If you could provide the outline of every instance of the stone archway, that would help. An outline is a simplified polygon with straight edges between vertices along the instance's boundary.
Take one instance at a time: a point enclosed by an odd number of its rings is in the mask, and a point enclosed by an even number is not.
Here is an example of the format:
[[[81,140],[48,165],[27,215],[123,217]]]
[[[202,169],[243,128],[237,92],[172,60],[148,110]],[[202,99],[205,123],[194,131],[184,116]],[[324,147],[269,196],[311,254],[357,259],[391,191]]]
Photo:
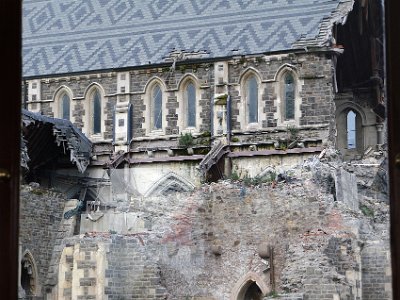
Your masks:
[[[249,272],[249,273],[242,277],[235,286],[231,295],[230,300],[261,300],[270,290],[266,283],[264,282],[260,276],[253,272]]]
[[[256,282],[249,281],[242,289],[239,293],[237,300],[261,300],[263,296],[262,293],[261,289],[258,286]]]
[[[162,195],[166,195],[172,192],[185,192],[190,191],[194,189],[194,184],[182,177],[178,175],[173,172],[170,172],[162,177],[150,187],[148,191],[145,193],[145,197],[158,196]]]

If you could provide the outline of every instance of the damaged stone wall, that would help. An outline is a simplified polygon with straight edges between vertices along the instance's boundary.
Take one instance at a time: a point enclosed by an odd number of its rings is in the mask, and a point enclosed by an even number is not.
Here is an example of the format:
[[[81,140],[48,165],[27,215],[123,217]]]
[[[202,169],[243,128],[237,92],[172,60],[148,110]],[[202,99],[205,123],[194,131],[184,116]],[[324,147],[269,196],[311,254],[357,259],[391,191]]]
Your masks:
[[[249,158],[247,165],[265,166],[238,179],[231,178],[217,183],[204,184],[190,192],[177,192],[148,197],[133,192],[122,202],[115,206],[102,205],[99,211],[82,215],[80,234],[72,237],[74,220],[64,220],[61,213],[76,206],[76,200],[67,201],[58,193],[41,188],[35,184],[23,188],[21,194],[21,251],[30,250],[38,268],[38,284],[48,299],[115,299],[137,297],[144,299],[221,299],[238,300],[250,283],[255,282],[264,295],[281,295],[289,299],[391,299],[390,245],[388,228],[389,216],[385,180],[385,154],[380,151],[373,152],[362,160],[341,163],[337,151],[327,150],[317,156],[311,154],[294,156],[284,164],[280,160]],[[259,255],[269,246],[269,255]]]
[[[52,256],[54,252],[62,218],[65,202],[64,196],[58,192],[42,188],[37,184],[33,183],[28,186],[21,186],[20,195],[19,241],[21,254],[22,257],[28,250],[31,254],[34,261],[37,273],[35,294],[42,297],[45,293],[44,287],[46,284],[47,277],[53,267],[51,263]],[[21,286],[19,291],[22,292]],[[19,281],[19,286],[22,284]]]
[[[360,242],[362,274],[362,284],[363,299],[391,299],[391,276],[390,249],[389,214],[387,176],[387,158],[384,151],[370,151],[363,160],[354,161],[344,164],[344,169],[353,174],[357,179],[357,184],[359,196],[359,207],[362,213],[369,221],[360,224],[359,232],[362,242]]]
[[[343,165],[329,160],[326,155],[320,160],[315,156],[290,167],[291,171],[270,181],[260,182],[227,180],[217,183],[205,184],[191,192],[171,194],[158,197],[133,197],[128,211],[140,221],[140,227],[131,226],[122,232],[87,232],[64,243],[77,251],[77,244],[83,254],[79,257],[84,273],[73,272],[69,281],[76,283],[81,297],[92,295],[107,295],[108,299],[139,297],[143,299],[228,299],[237,300],[243,286],[254,281],[265,295],[284,295],[288,299],[391,299],[390,282],[390,262],[388,232],[388,205],[382,198],[369,198],[363,194],[359,195],[360,207],[368,206],[374,209],[372,213],[340,200],[334,178]],[[260,256],[262,245],[272,246],[273,266],[268,257]],[[88,251],[82,248],[82,243],[92,245]]]

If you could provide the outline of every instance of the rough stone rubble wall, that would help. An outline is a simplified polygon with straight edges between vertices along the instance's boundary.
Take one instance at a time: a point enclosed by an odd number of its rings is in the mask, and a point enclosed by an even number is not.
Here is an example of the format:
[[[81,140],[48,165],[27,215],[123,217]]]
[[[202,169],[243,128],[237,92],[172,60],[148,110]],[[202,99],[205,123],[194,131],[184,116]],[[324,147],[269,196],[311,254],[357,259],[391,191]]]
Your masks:
[[[267,183],[256,186],[246,186],[242,183],[226,181],[203,186],[192,193],[180,193],[158,198],[135,198],[131,204],[131,209],[141,221],[143,231],[123,235],[110,232],[100,233],[88,233],[81,239],[89,239],[107,248],[104,292],[111,299],[136,296],[142,299],[184,299],[189,296],[198,299],[229,299],[235,292],[235,288],[249,273],[253,273],[271,290],[269,265],[258,254],[259,245],[264,243],[274,246],[275,285],[277,292],[301,295],[293,299],[358,299],[390,299],[390,294],[386,290],[390,284],[388,248],[389,240],[378,237],[377,230],[387,227],[387,220],[379,220],[378,226],[361,212],[341,202],[334,201],[336,194],[329,186],[334,180],[324,176],[337,174],[327,165],[302,164],[298,166],[286,181],[277,184]],[[375,240],[372,248],[361,246],[373,236]]]

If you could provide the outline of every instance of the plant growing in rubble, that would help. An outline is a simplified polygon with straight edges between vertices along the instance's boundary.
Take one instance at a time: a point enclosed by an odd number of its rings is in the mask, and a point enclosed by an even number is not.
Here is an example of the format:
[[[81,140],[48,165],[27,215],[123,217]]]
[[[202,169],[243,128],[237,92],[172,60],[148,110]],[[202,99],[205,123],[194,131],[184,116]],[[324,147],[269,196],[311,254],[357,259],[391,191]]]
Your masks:
[[[276,291],[272,291],[266,295],[269,297],[272,298],[279,298],[280,297],[278,293]]]
[[[39,189],[35,188],[31,190],[31,193],[37,195],[44,195],[45,193],[45,191],[41,189]]]
[[[289,140],[293,141],[297,139],[298,138],[299,130],[296,126],[292,125],[288,125],[287,127],[288,137],[289,135]]]
[[[238,181],[240,177],[239,174],[235,171],[234,170],[231,174],[230,179],[236,181],[237,179]]]
[[[287,150],[287,141],[280,141],[279,144],[278,149],[283,150],[283,151]]]
[[[178,143],[179,143],[179,146],[188,147],[190,147],[194,145],[194,139],[191,133],[187,133],[183,134],[181,133]]]
[[[365,216],[372,217],[374,216],[374,213],[372,209],[365,205],[360,205],[360,209],[361,211]]]

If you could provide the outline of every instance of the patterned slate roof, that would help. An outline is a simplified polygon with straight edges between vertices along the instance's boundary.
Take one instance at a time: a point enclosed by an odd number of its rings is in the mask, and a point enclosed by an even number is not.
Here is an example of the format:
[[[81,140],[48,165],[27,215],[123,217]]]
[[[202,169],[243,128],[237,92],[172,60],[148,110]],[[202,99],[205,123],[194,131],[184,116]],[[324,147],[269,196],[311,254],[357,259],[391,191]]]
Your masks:
[[[23,5],[23,76],[28,77],[106,69],[162,63],[172,50],[184,50],[188,52],[206,51],[200,57],[214,58],[231,56],[235,54],[254,54],[291,49],[296,42],[324,42],[319,35],[321,25],[329,19],[338,7],[339,2],[353,2],[344,0],[24,0]]]

